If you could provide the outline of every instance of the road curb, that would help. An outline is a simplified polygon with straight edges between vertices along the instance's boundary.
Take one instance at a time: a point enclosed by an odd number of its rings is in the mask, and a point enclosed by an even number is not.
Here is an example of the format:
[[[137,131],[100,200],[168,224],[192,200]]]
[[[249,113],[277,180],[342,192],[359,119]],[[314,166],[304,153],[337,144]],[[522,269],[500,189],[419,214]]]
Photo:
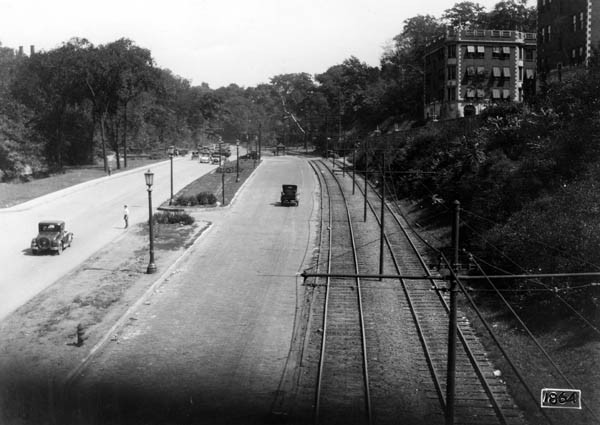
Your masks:
[[[212,222],[207,222],[207,226],[199,230],[199,234],[193,243],[151,284],[138,300],[133,303],[117,320],[113,325],[95,345],[91,348],[89,352],[67,375],[64,382],[65,388],[68,388],[82,371],[90,362],[96,354],[100,352],[103,347],[107,344],[112,336],[120,330],[135,311],[151,296],[153,292],[169,278],[174,272],[176,268],[183,259],[185,259],[202,238],[206,234],[213,228]]]

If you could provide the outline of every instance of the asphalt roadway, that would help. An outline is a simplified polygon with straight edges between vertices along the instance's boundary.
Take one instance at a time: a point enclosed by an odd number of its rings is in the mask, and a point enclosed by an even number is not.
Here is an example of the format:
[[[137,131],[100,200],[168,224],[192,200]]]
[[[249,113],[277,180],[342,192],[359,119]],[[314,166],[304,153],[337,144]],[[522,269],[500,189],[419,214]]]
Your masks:
[[[74,404],[94,423],[171,423],[250,424],[268,422],[271,405],[277,393],[290,347],[297,307],[303,292],[302,279],[297,275],[312,253],[317,232],[316,177],[305,159],[285,156],[266,158],[247,182],[229,207],[206,210],[201,218],[213,223],[193,246],[174,274],[137,310],[132,318],[75,379],[73,384],[79,399]],[[281,187],[285,183],[298,184],[301,204],[297,207],[283,207],[278,204]]]
[[[2,267],[0,278],[0,320],[65,274],[80,264],[92,254],[121,235],[125,231],[123,227],[123,206],[127,203],[130,213],[130,226],[148,220],[148,196],[143,173],[149,168],[155,174],[152,195],[154,209],[170,197],[170,160],[153,165],[119,173],[97,179],[56,192],[10,208],[0,209],[0,221],[3,231],[3,239],[0,245],[0,263]],[[50,219],[65,220],[67,230],[74,232],[73,244],[59,256],[53,255],[33,256],[29,248],[31,239],[37,235],[37,222]],[[202,175],[214,169],[216,165],[200,164],[188,156],[173,158],[174,194]]]

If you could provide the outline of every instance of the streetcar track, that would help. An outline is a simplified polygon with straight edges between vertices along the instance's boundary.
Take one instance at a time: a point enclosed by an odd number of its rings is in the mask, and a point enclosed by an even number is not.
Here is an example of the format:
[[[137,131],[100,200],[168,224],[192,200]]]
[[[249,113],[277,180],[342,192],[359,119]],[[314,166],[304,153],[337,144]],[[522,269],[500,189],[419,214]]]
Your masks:
[[[326,278],[323,314],[322,340],[316,389],[314,421],[318,423],[372,423],[369,385],[368,364],[366,354],[366,340],[362,308],[360,280],[333,279]],[[360,265],[357,257],[350,215],[343,191],[335,175],[320,162],[310,162],[328,192],[328,250],[327,273],[358,272]],[[348,247],[352,249],[342,249],[333,253],[334,247]],[[340,206],[344,207],[340,213]]]
[[[384,202],[386,216],[390,216],[400,231],[387,231],[385,235],[386,245],[398,274],[417,275],[425,273],[431,276],[429,280],[406,282],[400,278],[401,284],[418,333],[441,407],[445,410],[446,404],[445,396],[446,388],[444,380],[446,370],[448,341],[447,337],[448,294],[440,291],[440,278],[436,279],[430,272],[409,234],[412,230],[393,212],[389,206],[371,186],[367,198],[370,211],[379,223],[376,204],[370,199],[375,196],[380,205]],[[459,341],[456,362],[456,374],[455,423],[472,422],[474,418],[480,418],[484,424],[506,424],[519,423],[523,421],[511,398],[507,394],[504,384],[498,382],[481,344],[466,319],[462,318],[457,323]],[[363,196],[363,190],[357,185]],[[400,253],[402,260],[397,260]]]

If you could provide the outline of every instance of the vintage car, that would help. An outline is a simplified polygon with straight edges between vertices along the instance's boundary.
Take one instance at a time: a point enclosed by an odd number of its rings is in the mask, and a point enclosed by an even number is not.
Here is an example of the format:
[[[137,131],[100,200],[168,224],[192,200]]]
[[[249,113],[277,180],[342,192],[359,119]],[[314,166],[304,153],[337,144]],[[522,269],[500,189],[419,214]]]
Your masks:
[[[285,205],[289,206],[289,205],[293,204],[298,207],[299,203],[299,199],[297,189],[297,185],[287,184],[282,184],[282,190],[280,200],[281,205]]]
[[[199,158],[199,162],[202,163],[211,163],[211,159],[209,155],[205,153],[200,153]]]
[[[73,233],[65,230],[65,222],[60,220],[50,220],[46,221],[43,221],[38,224],[38,233],[37,237],[33,238],[31,242],[31,249],[33,254],[36,255],[45,252],[53,252],[60,255],[65,248],[71,246],[73,238]]]
[[[192,160],[197,159],[198,159],[199,155],[199,152],[197,151],[192,151],[191,154],[191,158]]]
[[[214,164],[220,164],[221,160],[221,155],[217,153],[213,153],[211,157],[211,163]]]

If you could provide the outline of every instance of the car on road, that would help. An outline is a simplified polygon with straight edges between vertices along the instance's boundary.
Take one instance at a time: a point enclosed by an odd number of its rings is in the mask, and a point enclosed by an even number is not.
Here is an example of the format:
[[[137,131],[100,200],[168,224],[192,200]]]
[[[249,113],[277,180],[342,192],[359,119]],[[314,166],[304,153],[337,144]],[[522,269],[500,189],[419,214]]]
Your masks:
[[[197,151],[192,151],[191,154],[191,159],[193,160],[198,158],[199,156],[199,152]]]
[[[217,153],[213,153],[211,157],[211,160],[212,164],[220,164],[221,160],[221,158],[220,154]]]
[[[202,163],[211,163],[211,159],[209,155],[205,153],[200,153],[199,156],[199,162]]]
[[[38,234],[31,242],[31,250],[34,255],[46,252],[53,252],[60,255],[65,248],[71,246],[73,238],[73,233],[66,230],[65,227],[65,222],[61,220],[46,220],[38,223]]]
[[[298,207],[299,203],[299,200],[297,188],[297,185],[287,184],[282,184],[282,190],[280,200],[281,205],[286,205],[288,206],[293,204]]]

